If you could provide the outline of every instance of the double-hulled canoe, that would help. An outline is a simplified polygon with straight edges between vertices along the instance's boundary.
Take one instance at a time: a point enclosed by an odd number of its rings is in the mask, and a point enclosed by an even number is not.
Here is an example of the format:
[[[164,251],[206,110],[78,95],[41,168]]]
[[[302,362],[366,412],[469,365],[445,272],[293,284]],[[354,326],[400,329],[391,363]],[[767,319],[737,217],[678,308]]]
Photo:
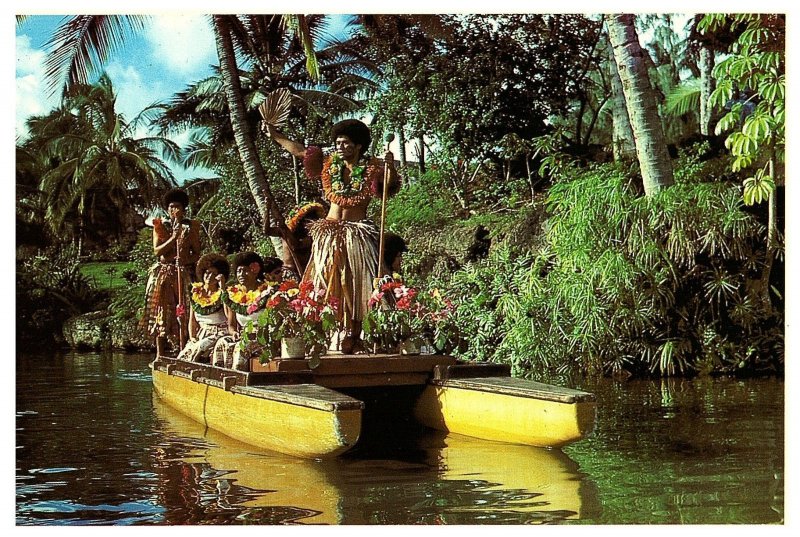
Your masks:
[[[391,398],[391,391],[411,387],[420,389],[409,407],[400,410],[430,428],[496,441],[544,447],[558,447],[584,438],[593,431],[595,420],[595,397],[590,393],[512,378],[508,367],[496,364],[459,363],[454,357],[437,355],[330,355],[317,359],[275,359],[264,364],[252,359],[249,373],[159,356],[151,365],[155,392],[166,403],[204,425],[242,442],[262,448],[304,458],[326,458],[338,456],[354,446],[362,433],[362,416],[366,405],[372,403],[349,395],[361,389],[376,389],[389,396],[381,399],[396,404],[405,398]]]

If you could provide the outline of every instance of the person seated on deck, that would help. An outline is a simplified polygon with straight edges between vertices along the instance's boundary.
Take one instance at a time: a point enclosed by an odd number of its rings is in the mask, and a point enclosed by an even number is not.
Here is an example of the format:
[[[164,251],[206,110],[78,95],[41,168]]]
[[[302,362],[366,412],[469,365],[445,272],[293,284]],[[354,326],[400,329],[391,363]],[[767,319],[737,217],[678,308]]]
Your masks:
[[[402,273],[402,267],[403,253],[407,252],[408,250],[405,240],[400,236],[392,232],[388,232],[384,234],[384,246],[383,261],[388,273],[397,279]]]
[[[312,243],[308,228],[309,224],[325,217],[327,211],[323,205],[316,202],[301,205],[291,212],[286,220],[286,225],[288,229],[295,237],[298,247],[292,256],[287,244],[284,239],[282,253],[283,267],[282,278],[300,281],[311,255]]]
[[[158,260],[149,270],[145,294],[145,313],[140,322],[140,327],[148,333],[156,337],[156,347],[157,355],[163,355],[169,346],[177,351],[181,349],[188,336],[187,316],[185,311],[194,265],[198,258],[201,247],[198,221],[185,218],[190,199],[184,190],[174,189],[164,195],[163,204],[171,219],[162,223],[161,218],[153,218],[153,248]]]
[[[219,338],[215,345],[212,355],[212,361],[214,365],[245,371],[249,369],[249,358],[260,354],[262,347],[254,342],[242,349],[240,331],[250,322],[256,322],[264,307],[272,288],[281,281],[282,260],[272,257],[263,258],[254,252],[245,252],[235,255],[233,266],[236,277],[236,283],[227,287],[225,294],[225,309],[227,321],[227,335]]]
[[[374,223],[367,219],[367,210],[372,197],[382,198],[385,175],[388,179],[387,196],[399,190],[401,180],[395,169],[393,154],[387,151],[382,161],[366,155],[371,142],[370,129],[362,122],[352,118],[335,124],[330,132],[336,151],[325,158],[320,147],[304,145],[287,137],[271,124],[264,122],[262,127],[268,135],[292,155],[303,158],[303,164],[307,178],[320,182],[325,197],[331,204],[326,218],[318,220],[308,226],[312,241],[311,256],[302,279],[325,289],[330,297],[335,297],[341,305],[336,318],[345,330],[345,337],[333,345],[336,349],[348,355],[360,347],[361,322],[368,310],[368,301],[372,292],[373,280],[382,271],[378,266],[378,241],[380,231]]]
[[[230,273],[230,265],[225,257],[216,253],[211,253],[203,256],[198,260],[196,274],[198,281],[192,284],[189,302],[190,307],[189,320],[189,340],[178,356],[179,359],[196,362],[208,362],[217,340],[227,334],[228,322],[224,306],[225,285]]]

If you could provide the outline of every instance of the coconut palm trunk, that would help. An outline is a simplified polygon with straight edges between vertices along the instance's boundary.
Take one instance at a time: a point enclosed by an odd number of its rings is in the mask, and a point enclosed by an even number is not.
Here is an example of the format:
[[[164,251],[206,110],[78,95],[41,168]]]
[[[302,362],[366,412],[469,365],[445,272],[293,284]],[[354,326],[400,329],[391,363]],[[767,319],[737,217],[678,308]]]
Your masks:
[[[611,43],[624,94],[643,180],[645,195],[650,196],[674,183],[673,170],[657,108],[657,101],[648,76],[644,52],[639,42],[634,25],[635,16],[631,14],[614,14],[604,16],[606,22]]]
[[[636,158],[636,150],[633,134],[622,88],[622,84],[614,58],[613,49],[607,40],[608,70],[612,93],[611,97],[612,117],[612,149],[615,162],[633,162]]]
[[[700,131],[702,135],[708,136],[712,133],[711,122],[712,108],[709,101],[712,93],[715,88],[714,79],[712,75],[712,71],[714,67],[714,54],[712,49],[705,45],[701,45],[699,52],[700,85],[701,89],[700,94]]]
[[[293,256],[297,246],[294,237],[285,226],[284,220],[271,192],[263,168],[259,159],[255,142],[247,122],[245,104],[242,97],[241,87],[229,23],[226,15],[214,15],[213,19],[217,49],[234,138],[245,173],[248,185],[265,226],[270,227],[274,221],[280,235],[288,244]]]

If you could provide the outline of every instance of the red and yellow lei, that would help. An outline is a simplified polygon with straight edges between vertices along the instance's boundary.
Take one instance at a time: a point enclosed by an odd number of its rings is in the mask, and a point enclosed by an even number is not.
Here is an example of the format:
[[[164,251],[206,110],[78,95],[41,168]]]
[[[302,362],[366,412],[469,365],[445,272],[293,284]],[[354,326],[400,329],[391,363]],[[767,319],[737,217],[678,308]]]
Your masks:
[[[255,289],[248,291],[245,287],[237,285],[232,285],[227,288],[225,301],[233,311],[242,315],[248,315],[256,312],[264,307],[268,299],[276,287],[276,283],[272,282],[264,282]]]
[[[221,288],[209,296],[203,286],[203,283],[198,282],[192,284],[190,303],[193,310],[198,314],[205,315],[209,315],[218,311],[222,308],[225,292]]]
[[[372,184],[377,168],[371,160],[364,165],[354,167],[354,171],[350,178],[350,185],[344,185],[343,179],[346,165],[342,162],[337,162],[336,153],[326,159],[322,169],[321,176],[322,187],[326,199],[342,207],[354,207],[366,204],[374,194]],[[358,168],[361,173],[355,173]]]

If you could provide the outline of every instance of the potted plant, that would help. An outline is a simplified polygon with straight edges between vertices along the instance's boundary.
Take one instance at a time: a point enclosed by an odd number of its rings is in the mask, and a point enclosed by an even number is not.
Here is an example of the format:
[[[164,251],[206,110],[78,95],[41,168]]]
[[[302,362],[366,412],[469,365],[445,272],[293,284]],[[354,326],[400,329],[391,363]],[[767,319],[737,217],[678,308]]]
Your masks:
[[[298,283],[293,280],[284,280],[266,301],[264,312],[248,335],[271,349],[280,344],[282,358],[301,358],[309,356],[318,358],[327,347],[327,334],[336,324],[336,312],[337,304],[326,296],[325,290],[315,288],[311,282]],[[270,358],[262,353],[261,360],[263,362]]]
[[[420,301],[423,302],[425,311],[424,326],[425,341],[436,354],[449,354],[458,346],[460,339],[460,330],[455,313],[455,307],[451,300],[441,294],[440,289],[433,289],[419,296]]]
[[[369,300],[369,310],[362,324],[365,340],[384,352],[399,352],[405,354],[419,354],[424,332],[426,311],[423,303],[418,299],[419,291],[415,288],[407,286],[399,279],[392,279],[382,282],[373,292]]]

